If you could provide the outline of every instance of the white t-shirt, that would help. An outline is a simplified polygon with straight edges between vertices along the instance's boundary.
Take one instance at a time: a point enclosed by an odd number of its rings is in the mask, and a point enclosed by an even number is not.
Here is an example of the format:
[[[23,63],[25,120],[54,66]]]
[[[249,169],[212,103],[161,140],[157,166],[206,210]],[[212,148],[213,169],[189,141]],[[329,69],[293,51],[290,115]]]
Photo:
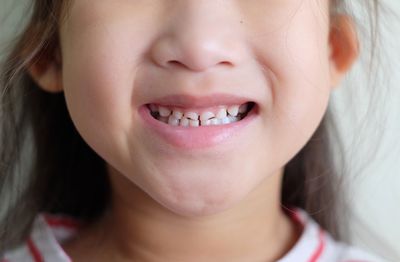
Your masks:
[[[79,227],[79,222],[69,217],[59,215],[39,214],[35,220],[32,231],[28,240],[22,245],[16,249],[5,253],[4,257],[0,262],[73,262],[63,250],[61,244],[77,234]],[[295,209],[293,216],[302,226],[303,229],[300,238],[290,251],[282,258],[276,262],[384,262],[385,260],[378,258],[359,249],[334,240],[329,233],[325,231],[304,211],[300,209]]]

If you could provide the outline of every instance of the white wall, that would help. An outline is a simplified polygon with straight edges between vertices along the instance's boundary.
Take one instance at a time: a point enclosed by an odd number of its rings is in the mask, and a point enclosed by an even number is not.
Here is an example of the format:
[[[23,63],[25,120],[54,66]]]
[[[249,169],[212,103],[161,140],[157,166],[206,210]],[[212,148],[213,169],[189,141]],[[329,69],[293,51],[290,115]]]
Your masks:
[[[387,257],[391,261],[400,261],[400,210],[399,206],[400,198],[400,48],[400,0],[386,0],[385,3],[390,11],[382,14],[383,24],[381,40],[382,70],[378,72],[377,82],[369,87],[365,76],[370,75],[363,67],[362,62],[358,63],[341,88],[335,91],[332,97],[332,104],[340,122],[340,129],[346,140],[346,156],[351,162],[350,175],[347,180],[350,185],[351,203],[354,210],[354,215],[351,221],[352,229],[351,231],[355,244],[373,252]],[[19,8],[24,5],[26,1],[18,0],[0,0],[0,48],[3,47],[3,43],[12,36],[15,28],[21,28]],[[368,0],[360,0],[351,2],[365,2]],[[378,232],[377,236],[372,235],[373,231]],[[366,17],[358,13],[362,20]],[[366,41],[361,41],[363,47]],[[372,106],[367,105],[371,102]]]

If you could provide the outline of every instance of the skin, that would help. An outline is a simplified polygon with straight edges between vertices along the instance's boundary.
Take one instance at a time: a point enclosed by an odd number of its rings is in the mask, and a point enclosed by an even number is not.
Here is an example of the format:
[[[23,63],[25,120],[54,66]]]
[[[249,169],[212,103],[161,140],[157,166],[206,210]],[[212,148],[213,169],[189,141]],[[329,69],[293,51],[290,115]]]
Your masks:
[[[81,231],[77,238],[63,245],[67,254],[77,261],[274,261],[289,251],[299,237],[299,230],[284,213],[280,205],[281,180],[285,164],[304,146],[318,126],[326,110],[330,94],[356,58],[358,51],[357,39],[350,19],[343,15],[330,20],[327,0],[282,0],[221,1],[189,0],[163,1],[159,0],[109,1],[73,1],[67,21],[60,28],[61,45],[54,59],[35,64],[28,70],[40,87],[49,92],[64,92],[68,108],[74,123],[84,140],[107,162],[113,194],[111,207],[98,222]],[[246,129],[227,143],[200,150],[184,150],[170,146],[157,137],[149,135],[138,113],[138,107],[162,96],[174,94],[207,95],[215,92],[247,96],[257,103],[259,115]]]

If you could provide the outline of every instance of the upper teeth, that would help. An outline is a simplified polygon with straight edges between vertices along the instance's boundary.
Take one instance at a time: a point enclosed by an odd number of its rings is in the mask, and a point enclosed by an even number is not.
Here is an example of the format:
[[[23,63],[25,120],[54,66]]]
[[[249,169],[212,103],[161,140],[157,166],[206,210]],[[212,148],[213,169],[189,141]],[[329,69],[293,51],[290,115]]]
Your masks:
[[[209,111],[198,112],[190,111],[186,111],[176,108],[172,109],[165,106],[159,106],[152,104],[149,105],[152,115],[159,120],[170,125],[176,126],[195,127],[201,126],[216,125],[227,124],[238,121],[242,118],[242,115],[246,112],[248,108],[248,103],[241,105],[223,106],[219,106],[215,112]]]

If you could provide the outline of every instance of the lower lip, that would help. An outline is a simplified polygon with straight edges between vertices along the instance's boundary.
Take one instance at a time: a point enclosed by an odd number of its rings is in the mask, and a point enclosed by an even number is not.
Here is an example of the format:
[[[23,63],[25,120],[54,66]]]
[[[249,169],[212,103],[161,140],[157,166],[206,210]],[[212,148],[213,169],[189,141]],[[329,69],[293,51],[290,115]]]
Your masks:
[[[212,147],[232,140],[235,136],[244,131],[244,130],[249,124],[255,120],[258,115],[257,111],[258,107],[254,106],[244,119],[233,123],[223,125],[211,126],[187,127],[173,126],[157,120],[151,116],[150,111],[145,104],[139,108],[139,113],[149,131],[160,137],[167,143],[177,148],[186,149],[199,149]]]

